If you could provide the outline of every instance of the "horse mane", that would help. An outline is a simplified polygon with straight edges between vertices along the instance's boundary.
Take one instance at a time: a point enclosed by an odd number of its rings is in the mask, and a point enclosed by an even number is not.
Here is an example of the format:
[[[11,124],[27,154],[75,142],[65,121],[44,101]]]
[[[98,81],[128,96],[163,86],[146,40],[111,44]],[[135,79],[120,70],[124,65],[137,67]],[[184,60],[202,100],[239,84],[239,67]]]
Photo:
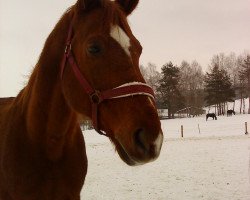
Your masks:
[[[55,38],[60,34],[57,33],[62,33],[60,37],[60,42],[64,45],[67,32],[68,25],[70,21],[71,12],[73,7],[73,6],[66,10],[60,19],[57,23],[52,31],[49,35],[46,40],[43,48],[40,54],[37,62],[29,76],[28,79],[26,86],[20,91],[17,97],[17,101],[21,103],[22,107],[22,110],[26,109],[27,103],[31,97],[32,91],[36,81],[39,79],[38,74],[39,71],[43,71],[47,70],[44,68],[49,68],[47,69],[48,71],[51,66],[47,66],[43,63],[45,62],[49,62],[50,61],[45,58],[51,53],[48,52],[55,52],[55,51],[51,49],[51,44],[56,42]],[[60,68],[60,60],[59,62],[55,68],[57,68],[56,70],[57,72]],[[57,54],[60,51],[56,51]],[[66,30],[61,30],[64,29]]]

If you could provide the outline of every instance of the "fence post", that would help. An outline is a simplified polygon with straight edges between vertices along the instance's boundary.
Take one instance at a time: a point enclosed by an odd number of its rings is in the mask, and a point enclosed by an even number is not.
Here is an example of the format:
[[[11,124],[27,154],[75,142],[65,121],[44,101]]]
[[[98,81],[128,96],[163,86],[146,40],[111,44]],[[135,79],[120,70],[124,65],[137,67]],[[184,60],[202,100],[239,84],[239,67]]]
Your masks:
[[[199,135],[201,132],[200,131],[200,127],[198,123],[198,125]]]
[[[181,125],[181,137],[183,137],[183,125]]]
[[[246,136],[248,133],[247,126],[247,122],[245,122],[245,132]]]

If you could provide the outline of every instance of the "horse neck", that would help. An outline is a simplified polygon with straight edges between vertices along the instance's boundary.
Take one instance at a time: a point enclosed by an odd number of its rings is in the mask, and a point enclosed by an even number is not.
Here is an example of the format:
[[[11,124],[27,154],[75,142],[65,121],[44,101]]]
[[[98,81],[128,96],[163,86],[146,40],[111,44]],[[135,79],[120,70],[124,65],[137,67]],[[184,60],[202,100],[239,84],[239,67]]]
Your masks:
[[[77,126],[76,114],[68,106],[63,94],[61,86],[60,67],[63,57],[64,49],[67,36],[68,27],[70,22],[69,13],[66,13],[58,23],[47,39],[45,45],[38,62],[32,74],[28,84],[22,92],[25,117],[26,117],[26,123],[28,135],[32,142],[37,146],[41,145],[47,149],[44,150],[52,152],[54,147],[57,146],[56,153],[59,147],[63,148],[64,141],[68,136],[69,130]],[[57,157],[60,155],[54,155],[51,157]]]

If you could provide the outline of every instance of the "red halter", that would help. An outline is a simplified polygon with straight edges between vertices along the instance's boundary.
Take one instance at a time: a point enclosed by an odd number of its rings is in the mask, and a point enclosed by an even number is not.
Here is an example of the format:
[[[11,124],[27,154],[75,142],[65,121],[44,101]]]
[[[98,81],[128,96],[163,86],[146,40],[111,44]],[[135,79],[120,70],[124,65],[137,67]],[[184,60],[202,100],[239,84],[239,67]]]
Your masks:
[[[73,55],[71,47],[71,43],[73,35],[73,31],[72,22],[71,22],[68,33],[65,50],[62,63],[61,66],[61,80],[63,77],[64,69],[66,65],[66,62],[70,62],[69,63],[77,79],[81,85],[84,91],[85,92],[89,95],[92,106],[92,121],[94,128],[99,134],[107,136],[107,135],[98,128],[98,105],[105,100],[125,97],[137,95],[145,95],[150,97],[154,100],[154,93],[151,87],[148,85],[144,83],[137,82],[127,83],[112,89],[101,91],[95,90],[88,82],[84,76],[80,71],[77,65]]]

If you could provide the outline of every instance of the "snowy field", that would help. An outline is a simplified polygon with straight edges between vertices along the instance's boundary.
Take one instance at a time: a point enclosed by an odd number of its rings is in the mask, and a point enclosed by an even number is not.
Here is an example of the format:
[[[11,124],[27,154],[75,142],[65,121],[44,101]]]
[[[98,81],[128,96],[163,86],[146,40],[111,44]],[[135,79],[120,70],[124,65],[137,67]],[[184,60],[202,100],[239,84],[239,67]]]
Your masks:
[[[130,167],[123,163],[107,138],[100,136],[95,131],[84,131],[87,149],[89,164],[88,172],[81,195],[81,199],[92,200],[100,199],[109,200],[199,200],[250,200],[250,134],[245,136],[245,122],[248,122],[248,128],[250,133],[250,115],[247,114],[243,115],[237,115],[230,117],[219,117],[214,121],[210,118],[207,122],[204,116],[196,118],[189,118],[169,120],[162,120],[162,127],[165,138],[160,157],[154,162],[142,166]],[[182,124],[184,128],[184,138],[180,138],[180,127]],[[198,123],[200,128],[199,133]]]

